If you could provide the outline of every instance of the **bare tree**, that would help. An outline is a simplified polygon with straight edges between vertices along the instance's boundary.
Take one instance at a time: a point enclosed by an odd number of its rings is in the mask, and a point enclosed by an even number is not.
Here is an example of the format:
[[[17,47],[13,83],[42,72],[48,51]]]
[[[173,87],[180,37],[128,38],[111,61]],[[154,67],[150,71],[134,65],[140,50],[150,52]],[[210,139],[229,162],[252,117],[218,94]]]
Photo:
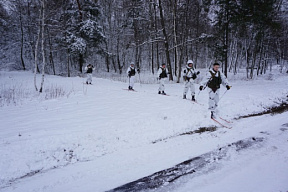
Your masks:
[[[41,42],[42,58],[42,76],[41,85],[39,91],[41,94],[43,90],[43,89],[45,73],[46,60],[45,49],[45,43],[44,45],[45,37],[44,35],[45,31],[45,0],[41,0],[42,12],[42,21],[41,26],[42,30],[41,28],[42,33],[41,38]]]
[[[170,72],[169,76],[169,80],[173,81],[173,76],[171,64],[169,49],[169,42],[168,35],[166,31],[166,28],[165,23],[163,10],[162,5],[162,0],[159,0],[159,7],[160,15],[162,30],[164,37],[164,41],[166,57],[168,68],[169,72]]]
[[[23,21],[22,16],[22,7],[19,2],[18,0],[17,4],[18,2],[19,10],[19,20],[20,24],[21,36],[21,43],[20,54],[20,58],[23,69],[23,70],[27,70],[26,69],[23,57],[24,37]]]
[[[247,78],[251,78],[254,74],[260,75],[264,73],[268,65],[279,64],[283,69],[288,59],[288,42],[287,11],[288,5],[287,0],[257,0],[253,1],[249,0],[234,1],[228,0],[219,0],[215,1],[207,0],[170,0],[166,1],[160,0],[124,0],[120,1],[112,0],[67,0],[63,1],[51,0],[45,6],[45,32],[40,31],[42,24],[38,24],[38,10],[42,1],[24,0],[9,1],[10,9],[0,1],[0,30],[1,34],[0,45],[0,61],[1,66],[11,63],[11,67],[18,63],[15,69],[24,69],[35,68],[35,75],[41,71],[43,59],[39,54],[43,52],[39,45],[40,41],[42,46],[42,37],[41,32],[44,34],[44,55],[46,49],[46,63],[45,72],[74,75],[81,71],[85,62],[97,62],[97,71],[117,72],[122,73],[128,62],[133,61],[144,71],[154,71],[162,62],[166,63],[170,73],[169,77],[171,81],[176,76],[176,81],[180,83],[181,68],[187,59],[192,59],[198,67],[208,67],[211,61],[216,59],[222,61],[224,70],[228,70],[236,74],[240,68],[247,68]],[[17,21],[17,25],[7,25],[13,21]],[[107,38],[103,41],[101,34]],[[15,55],[17,48],[20,54]],[[94,31],[92,37],[90,31]],[[8,46],[12,44],[20,46]],[[35,79],[35,90],[37,88]]]
[[[42,7],[40,7],[39,12],[39,25],[38,29],[37,38],[35,46],[34,62],[34,86],[36,91],[38,91],[37,84],[37,77],[38,61],[38,48],[40,39],[41,27],[41,23],[42,11],[43,13]]]

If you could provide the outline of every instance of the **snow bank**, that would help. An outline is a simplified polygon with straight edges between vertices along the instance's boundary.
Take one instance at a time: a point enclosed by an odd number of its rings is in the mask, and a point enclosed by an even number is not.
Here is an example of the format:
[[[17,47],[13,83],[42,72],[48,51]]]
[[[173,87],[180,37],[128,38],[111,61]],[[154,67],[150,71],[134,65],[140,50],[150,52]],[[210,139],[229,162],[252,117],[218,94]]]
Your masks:
[[[21,84],[21,89],[28,90],[28,96],[16,99],[16,101],[23,99],[19,105],[5,105],[0,108],[1,127],[0,144],[0,153],[3,158],[0,159],[0,187],[7,186],[12,182],[39,172],[44,173],[56,168],[62,168],[78,162],[92,162],[103,160],[107,157],[116,159],[127,151],[132,150],[136,151],[144,146],[150,148],[156,140],[166,142],[167,138],[174,138],[180,141],[178,135],[204,127],[216,126],[209,118],[208,105],[208,93],[204,90],[195,96],[200,105],[182,99],[183,85],[172,83],[166,84],[166,91],[170,96],[157,95],[158,85],[154,84],[142,84],[136,83],[135,88],[138,92],[130,92],[122,89],[128,87],[127,83],[93,77],[93,85],[84,85],[85,79],[77,77],[70,78],[51,76],[46,76],[44,85],[58,87],[65,92],[64,96],[53,98],[48,100],[33,91],[33,74],[28,72],[0,72],[1,84],[9,87]],[[224,117],[231,119],[244,115],[260,112],[287,100],[288,90],[287,76],[280,75],[272,79],[257,79],[249,81],[231,80],[232,88],[224,95],[219,104],[219,113]],[[211,150],[212,144],[206,147],[197,143],[202,136],[188,140],[194,144],[193,156]],[[167,162],[165,166],[179,162],[183,155],[179,154],[179,157],[175,157]],[[135,177],[135,173],[114,183],[119,184]],[[145,166],[140,175],[149,174],[152,168],[145,171]],[[213,132],[206,139],[213,139]],[[119,169],[113,166],[111,173]],[[225,93],[225,89],[221,88],[221,94]],[[157,169],[165,168],[158,164]],[[97,167],[101,169],[105,172],[105,167]],[[108,187],[103,184],[104,188],[109,189]]]

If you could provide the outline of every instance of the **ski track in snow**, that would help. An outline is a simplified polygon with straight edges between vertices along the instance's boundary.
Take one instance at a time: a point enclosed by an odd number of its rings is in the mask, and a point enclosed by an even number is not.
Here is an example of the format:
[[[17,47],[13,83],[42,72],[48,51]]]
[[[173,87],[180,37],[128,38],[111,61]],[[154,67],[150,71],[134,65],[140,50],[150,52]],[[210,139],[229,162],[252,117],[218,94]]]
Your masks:
[[[238,156],[231,154],[231,158],[221,167],[221,171],[217,171],[194,178],[191,185],[188,176],[159,191],[188,191],[192,189],[203,191],[211,191],[214,187],[220,191],[233,184],[235,192],[240,184],[235,182],[239,179],[245,181],[244,175],[249,173],[251,179],[260,175],[255,171],[255,167],[263,170],[263,174],[271,174],[272,168],[263,166],[272,161],[278,171],[270,176],[263,176],[245,186],[242,191],[262,191],[268,184],[255,188],[264,178],[267,184],[272,176],[279,179],[271,184],[271,189],[285,192],[288,188],[282,177],[288,178],[288,174],[282,170],[281,166],[288,164],[287,150],[283,147],[287,139],[287,131],[281,126],[288,122],[286,113],[274,116],[267,115],[234,121],[232,130],[222,128],[210,120],[207,109],[208,93],[203,90],[196,99],[202,106],[182,99],[183,85],[175,84],[166,84],[166,91],[171,96],[165,97],[157,94],[158,85],[135,84],[136,93],[122,90],[127,84],[108,80],[93,78],[93,85],[89,86],[83,84],[83,78],[68,78],[48,76],[44,84],[56,84],[65,88],[68,92],[73,89],[72,93],[67,97],[50,100],[32,99],[16,106],[4,106],[0,108],[1,127],[0,142],[0,190],[4,192],[29,191],[85,191],[106,191],[161,170],[171,167],[190,158],[195,157],[241,139],[253,136],[268,137],[266,147],[252,152],[244,152],[239,159],[232,159]],[[234,86],[226,94],[220,102],[220,114],[227,119],[232,119],[239,116],[259,112],[287,100],[288,88],[287,77],[279,77],[272,81],[264,80],[257,80],[248,82],[234,81],[230,83]],[[0,78],[2,82],[8,82],[13,85],[21,82],[29,88],[33,89],[33,74],[25,72],[1,72]],[[210,127],[215,125],[219,127],[215,132],[180,136],[181,134],[195,130],[201,127]],[[258,155],[261,165],[257,165],[254,154]],[[225,185],[226,180],[231,184]],[[229,175],[223,177],[223,173]],[[248,166],[243,167],[243,163]]]

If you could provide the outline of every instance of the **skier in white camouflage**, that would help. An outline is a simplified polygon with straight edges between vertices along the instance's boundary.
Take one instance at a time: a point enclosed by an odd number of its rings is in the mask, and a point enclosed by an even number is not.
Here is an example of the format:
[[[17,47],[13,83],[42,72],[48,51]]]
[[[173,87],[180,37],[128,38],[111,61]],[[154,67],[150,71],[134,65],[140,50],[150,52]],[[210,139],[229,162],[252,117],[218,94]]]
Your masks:
[[[219,71],[220,66],[218,63],[214,63],[213,66],[213,68],[207,72],[206,76],[200,84],[200,88],[199,86],[200,91],[204,90],[206,87],[207,86],[208,87],[209,97],[209,109],[211,112],[211,117],[212,119],[216,118],[217,112],[217,108],[219,100],[219,89],[221,84],[225,85],[227,90],[229,90],[231,87],[226,77],[223,73]]]
[[[159,69],[157,73],[158,78],[157,76],[157,78],[160,82],[158,92],[158,94],[166,95],[165,90],[165,81],[167,80],[169,72],[168,71],[166,67],[166,65],[164,62],[161,67]]]
[[[192,101],[196,101],[195,98],[195,80],[200,72],[199,71],[197,72],[195,71],[195,67],[192,65],[194,64],[192,60],[189,60],[188,59],[186,68],[184,68],[183,73],[184,84],[183,99],[186,99],[186,95],[189,89],[190,89],[192,98]]]
[[[129,90],[133,90],[134,92],[134,87],[133,89],[134,85],[135,79],[136,70],[134,66],[134,62],[131,62],[130,65],[127,70],[127,74],[129,79],[129,84],[128,88]],[[138,69],[137,68],[137,72],[140,73],[140,70]]]
[[[92,73],[94,69],[94,66],[90,64],[88,64],[85,68],[85,69],[87,76],[86,84],[92,84]]]

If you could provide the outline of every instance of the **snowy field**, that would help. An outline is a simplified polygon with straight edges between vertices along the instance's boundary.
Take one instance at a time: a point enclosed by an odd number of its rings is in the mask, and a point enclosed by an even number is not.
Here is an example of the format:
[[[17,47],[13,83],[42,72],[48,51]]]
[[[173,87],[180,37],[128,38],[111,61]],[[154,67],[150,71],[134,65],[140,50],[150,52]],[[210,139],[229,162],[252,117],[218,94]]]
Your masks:
[[[199,104],[182,99],[183,84],[170,83],[166,84],[166,91],[170,96],[157,95],[158,84],[135,84],[136,93],[123,90],[128,87],[127,83],[93,77],[93,85],[86,85],[84,78],[77,77],[69,78],[53,76],[46,76],[44,86],[44,93],[40,95],[33,90],[33,74],[29,72],[0,72],[0,134],[0,192],[98,192],[107,191],[162,170],[172,167],[184,161],[218,149],[229,144],[252,137],[263,138],[263,142],[254,146],[241,151],[229,150],[223,159],[212,158],[214,163],[209,167],[194,174],[188,174],[172,182],[150,191],[201,192],[288,192],[288,112],[244,118],[242,116],[263,112],[272,107],[288,102],[288,74],[268,75],[251,80],[240,80],[232,76],[228,78],[232,87],[222,98],[219,103],[219,112],[222,117],[233,121],[232,129],[223,128],[209,118],[208,105],[208,94],[205,90],[198,94],[198,84],[196,88],[196,98]],[[209,128],[217,126],[217,130],[194,134],[188,134],[200,128]],[[221,88],[221,97],[225,90]]]

